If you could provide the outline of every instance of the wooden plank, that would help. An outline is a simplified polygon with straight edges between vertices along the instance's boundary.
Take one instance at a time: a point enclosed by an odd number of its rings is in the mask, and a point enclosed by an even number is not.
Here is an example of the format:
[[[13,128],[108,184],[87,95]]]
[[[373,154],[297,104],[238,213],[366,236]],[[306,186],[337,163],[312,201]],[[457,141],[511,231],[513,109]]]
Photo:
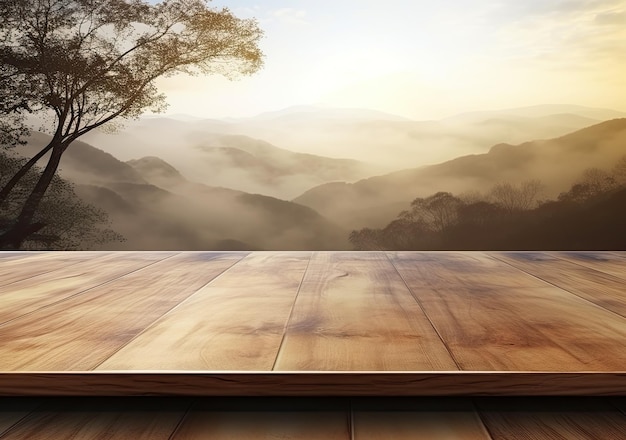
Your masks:
[[[87,252],[79,251],[77,252],[46,252],[30,254],[25,258],[17,258],[2,261],[0,265],[0,286],[5,286],[15,282],[60,269],[64,269],[70,266],[99,256],[105,254],[102,252]]]
[[[591,398],[579,399],[554,398],[536,399],[527,400],[512,398],[502,398],[495,400],[476,400],[482,419],[495,440],[543,439],[548,440],[622,440],[626,431],[626,417],[602,399]]]
[[[9,322],[0,327],[0,370],[90,370],[99,364],[161,316],[187,298],[215,277],[241,259],[242,254],[196,253],[185,253],[159,262],[59,303],[55,304]]]
[[[459,371],[437,372],[327,372],[197,371],[125,371],[49,372],[0,372],[0,396],[142,396],[325,396],[512,396],[538,396],[557,395],[580,396],[592,395],[615,396],[626,395],[626,373],[582,372],[465,372]]]
[[[325,399],[321,402],[298,399],[279,400],[273,399],[252,400],[238,399],[224,402],[205,401],[195,404],[171,440],[229,440],[233,439],[244,440],[283,439],[304,440],[309,439],[351,440],[350,429],[349,404]]]
[[[42,252],[34,251],[0,251],[0,261],[7,262],[12,260],[16,260],[24,258],[27,258],[42,254]]]
[[[32,413],[0,437],[4,440],[20,440],[24,439],[35,440],[63,439],[90,440],[124,440],[128,439],[147,440],[169,439],[184,415],[190,404],[187,400],[173,399],[130,400],[126,399],[83,399],[54,399]]]
[[[393,371],[398,370],[457,370],[456,365],[439,337],[399,276],[383,253],[360,253],[320,252],[314,254],[301,287],[276,364],[275,370]]]
[[[162,318],[124,348],[98,367],[99,370],[122,370],[131,369],[154,370],[271,370],[283,335],[284,329],[298,289],[310,257],[310,253],[279,252],[265,253],[256,251],[199,291],[190,299]]]
[[[385,440],[389,439],[400,440],[426,439],[433,440],[492,440],[481,421],[470,399],[447,398],[391,399],[355,399],[352,406],[353,416],[353,440]]]
[[[0,436],[21,420],[26,417],[29,413],[40,405],[41,399],[26,398],[18,397],[13,397],[11,398],[6,398],[0,399]]]
[[[44,307],[64,300],[127,274],[143,268],[176,254],[173,253],[153,253],[132,252],[128,253],[101,253],[85,256],[85,259],[61,268],[0,287],[0,301],[2,305],[0,312],[0,323],[6,322]],[[59,254],[59,258],[63,261],[63,254]]]
[[[500,261],[479,253],[452,254],[448,253],[427,254],[398,252],[388,254],[450,349],[455,359],[463,370],[494,371],[623,371],[626,364],[626,320],[568,292],[545,283]]]
[[[393,264],[400,272],[405,281],[410,281],[412,286],[428,288],[432,287],[439,288],[473,288],[510,290],[515,288],[544,287],[549,286],[544,282],[519,270],[488,256],[482,252],[386,252]]]
[[[547,253],[529,252],[503,252],[501,253],[490,253],[493,257],[506,262],[517,268],[604,308],[626,317],[626,280],[558,258]],[[626,260],[622,266],[626,269]]]
[[[626,259],[611,252],[567,251],[569,252],[550,252],[549,254],[601,272],[620,278],[626,282]]]

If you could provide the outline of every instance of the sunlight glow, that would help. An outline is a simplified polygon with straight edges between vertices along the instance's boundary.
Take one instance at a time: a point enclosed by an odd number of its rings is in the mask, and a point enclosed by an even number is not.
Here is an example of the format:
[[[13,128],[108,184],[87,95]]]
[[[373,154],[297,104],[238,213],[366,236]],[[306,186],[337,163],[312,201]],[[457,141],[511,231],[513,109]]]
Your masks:
[[[237,1],[215,0],[210,4],[216,8],[229,7],[242,18],[256,17],[266,34],[261,44],[266,56],[264,69],[252,77],[230,82],[218,77],[191,78],[183,76],[159,81],[169,100],[171,113],[190,113],[212,117],[247,116],[292,105],[322,103],[350,107],[365,106],[416,118],[436,118],[464,111],[547,103],[568,103],[599,107],[626,108],[626,6],[626,0],[607,0],[595,2],[529,2],[478,0],[447,0],[435,3],[393,0],[384,3],[371,0],[322,1],[304,0]]]

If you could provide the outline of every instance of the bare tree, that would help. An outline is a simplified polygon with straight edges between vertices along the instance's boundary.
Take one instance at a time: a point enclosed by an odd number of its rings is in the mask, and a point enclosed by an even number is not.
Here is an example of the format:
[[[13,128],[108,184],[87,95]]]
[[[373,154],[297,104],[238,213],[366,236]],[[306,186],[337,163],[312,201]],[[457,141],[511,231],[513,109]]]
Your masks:
[[[15,101],[10,110],[22,115],[30,111],[46,117],[52,140],[16,173],[0,190],[0,205],[6,199],[17,183],[46,153],[50,152],[48,162],[14,222],[0,237],[0,247],[18,248],[27,236],[44,227],[32,222],[35,214],[67,148],[79,137],[92,130],[122,119],[135,118],[147,110],[158,112],[165,108],[165,97],[155,87],[155,79],[179,73],[196,74],[222,74],[230,77],[256,72],[262,66],[262,54],[257,44],[262,34],[255,21],[238,19],[228,9],[212,10],[205,0],[165,0],[155,6],[140,0],[0,0],[0,57],[3,79],[10,80],[17,90],[29,91],[20,97],[0,86],[0,90]]]
[[[530,180],[522,182],[519,186],[508,183],[501,183],[494,186],[489,193],[491,199],[499,206],[507,212],[510,213],[532,209],[537,203],[538,197],[543,190],[543,184],[538,180]]]
[[[457,197],[448,192],[439,192],[426,198],[416,198],[411,204],[411,210],[400,214],[413,221],[421,220],[437,232],[443,232],[451,226],[455,224],[458,219],[458,208],[462,205],[462,201]]]

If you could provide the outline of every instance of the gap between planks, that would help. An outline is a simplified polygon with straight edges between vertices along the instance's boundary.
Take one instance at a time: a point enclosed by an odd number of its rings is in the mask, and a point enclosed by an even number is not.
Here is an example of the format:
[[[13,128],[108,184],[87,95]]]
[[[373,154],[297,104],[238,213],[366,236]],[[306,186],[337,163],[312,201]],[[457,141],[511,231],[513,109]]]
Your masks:
[[[88,370],[98,364],[113,351],[180,301],[195,292],[218,274],[241,258],[236,254],[205,254],[196,253],[177,255],[121,277],[66,300],[4,324],[0,333],[0,370]],[[214,261],[208,267],[206,261]]]

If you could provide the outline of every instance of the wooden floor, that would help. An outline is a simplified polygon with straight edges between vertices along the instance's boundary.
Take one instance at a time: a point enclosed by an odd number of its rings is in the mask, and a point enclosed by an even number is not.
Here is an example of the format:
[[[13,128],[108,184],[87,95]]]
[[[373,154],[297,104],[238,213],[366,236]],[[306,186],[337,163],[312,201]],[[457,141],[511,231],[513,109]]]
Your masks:
[[[626,252],[87,252],[4,253],[0,253],[0,395],[7,396],[316,396],[466,396],[581,395],[626,396]],[[486,426],[494,439],[500,423],[519,423],[485,409],[480,416],[482,433]],[[195,438],[173,417],[159,417],[155,430],[179,429],[177,438]],[[353,409],[350,418],[356,427],[376,423],[376,418]],[[337,439],[346,433],[345,410],[336,416]],[[206,423],[193,410],[185,418],[187,424]],[[37,413],[32,416],[48,424],[51,417]],[[613,404],[610,418],[623,422]],[[478,420],[474,406],[467,422]],[[171,413],[187,412],[184,405]]]
[[[626,401],[622,398],[472,398],[306,398],[117,398],[13,398],[0,398],[0,439],[5,440],[67,440],[265,440],[287,439],[298,440],[415,440],[624,440],[626,431]]]

